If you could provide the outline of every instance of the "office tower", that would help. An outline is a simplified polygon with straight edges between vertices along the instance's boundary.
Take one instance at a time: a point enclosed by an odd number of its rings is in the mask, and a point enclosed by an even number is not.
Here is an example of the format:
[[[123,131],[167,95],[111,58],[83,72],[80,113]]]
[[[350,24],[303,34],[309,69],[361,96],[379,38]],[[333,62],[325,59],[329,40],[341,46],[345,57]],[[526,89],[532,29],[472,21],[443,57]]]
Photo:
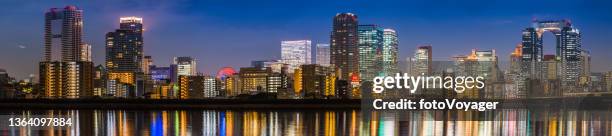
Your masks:
[[[82,43],[82,30],[83,26],[82,15],[82,11],[74,6],[67,6],[63,9],[55,8],[51,8],[45,15],[45,44],[44,57],[39,66],[40,82],[46,98],[73,98],[86,97],[90,95],[93,88],[93,64],[90,60],[90,51],[91,47]]]
[[[591,64],[591,59],[590,52],[585,50],[582,50],[580,56],[582,71],[581,74],[583,76],[590,76],[591,74],[590,66]]]
[[[500,78],[499,73],[497,62],[497,56],[495,50],[479,50],[473,49],[470,54],[466,55],[457,56],[453,57],[454,63],[454,67],[453,71],[455,76],[462,76],[483,77],[486,84],[484,89],[480,89],[476,88],[465,89],[464,92],[458,94],[458,97],[467,98],[478,98],[485,97],[490,98],[497,97],[496,94],[499,96],[501,93],[500,89],[494,89],[494,85],[493,83],[499,81],[496,79]]]
[[[143,40],[142,29],[138,29],[138,27],[128,27],[133,25],[136,26],[142,26],[142,18],[130,17],[121,17],[120,20],[120,28],[112,32],[106,33],[106,61],[107,69],[111,72],[142,72],[142,64],[144,56],[143,49]]]
[[[305,96],[315,98],[321,98],[327,96],[333,97],[335,94],[335,72],[333,68],[322,66],[315,64],[310,64],[308,65],[302,65],[300,69],[301,69],[301,79],[302,89],[305,93]]]
[[[359,25],[358,27],[359,43],[358,41],[359,53],[359,65],[360,81],[372,81],[374,77],[379,76],[382,72],[382,58],[383,38],[384,30],[376,25]]]
[[[383,75],[392,75],[399,72],[398,60],[399,54],[398,55],[399,50],[398,48],[399,44],[398,37],[396,31],[392,29],[384,29],[383,41],[382,54],[382,62],[383,60],[382,69]]]
[[[348,79],[346,80],[354,79],[350,76],[359,76],[359,59],[358,36],[358,20],[356,15],[351,13],[338,13],[333,19],[333,26],[331,34],[330,47],[330,64],[338,68],[340,68],[341,72],[340,79]]]
[[[523,46],[522,57],[523,63],[522,70],[525,75],[523,78],[542,79],[544,76],[536,71],[541,71],[541,64],[543,57],[543,34],[546,32],[551,32],[556,37],[556,55],[560,61],[561,65],[559,72],[561,77],[562,85],[571,89],[576,86],[577,82],[583,71],[582,63],[580,58],[582,52],[581,43],[581,34],[577,28],[573,27],[570,21],[566,20],[540,21],[535,19],[531,27],[524,29],[522,35],[522,42]]]
[[[522,57],[522,44],[518,44],[515,48],[513,52],[510,55],[510,68],[507,70],[513,74],[518,74],[516,73],[520,72],[520,65]]]
[[[173,64],[176,65],[177,69],[177,73],[179,76],[182,75],[188,75],[186,76],[192,75],[196,75],[197,71],[197,66],[196,59],[195,59],[191,57],[174,57]]]
[[[432,73],[432,46],[430,45],[424,45],[422,46],[418,46],[416,50],[414,56],[411,60],[411,67],[412,65],[411,71],[412,69],[411,74],[416,76],[424,74],[425,75],[431,75]]]
[[[108,80],[114,80],[108,83],[116,83],[121,85],[120,89],[127,88],[126,90],[121,90],[121,93],[113,95],[120,97],[129,97],[140,96],[144,94],[145,86],[144,88],[145,81],[143,63],[144,54],[143,47],[142,18],[134,17],[121,17],[119,22],[120,28],[106,34],[106,67],[108,71]],[[118,91],[112,90],[107,90],[112,93]]]
[[[322,66],[330,66],[330,45],[328,44],[316,44],[316,64],[318,64]]]
[[[470,54],[466,55],[457,56],[453,57],[456,67],[457,65],[456,75],[463,76],[480,76],[490,81],[499,75],[497,75],[498,70],[496,50],[479,50],[473,49]]]
[[[80,53],[81,54],[80,57],[80,61],[85,61],[90,62],[92,61],[91,52],[92,46],[89,44],[81,44],[80,49],[81,50]]]
[[[281,62],[288,64],[289,64],[288,71],[293,71],[293,70],[301,65],[307,64],[311,64],[312,57],[311,56],[311,41],[309,40],[295,40],[293,41],[281,41]]]
[[[492,81],[497,81],[495,80],[499,78],[498,71],[499,73],[498,64],[498,60],[496,52],[494,49],[490,50],[479,50],[473,49],[472,51],[472,55],[478,63],[478,67],[476,69],[475,76],[481,76],[485,78],[485,80]]]
[[[505,81],[510,84],[509,86],[505,88],[506,90],[506,96],[503,98],[517,98],[517,96],[519,92],[519,88],[524,88],[525,84],[520,79],[519,75],[520,75],[522,59],[522,43],[518,43],[515,47],[514,51],[509,55],[510,64],[509,68],[507,70],[505,77]]]
[[[271,68],[264,68],[264,69],[252,67],[246,67],[244,68],[240,68],[239,75],[239,77],[241,81],[241,91],[242,89],[244,95],[244,93],[253,93],[266,92],[268,91],[267,86],[268,88],[268,76],[270,76],[272,72]]]
[[[153,60],[151,56],[144,56],[142,67],[143,69],[142,68],[143,73],[148,74],[150,74],[150,67],[153,66]]]
[[[144,56],[142,63],[142,72],[144,76],[143,75],[144,83],[144,93],[146,94],[148,93],[149,95],[152,91],[153,93],[153,88],[154,84],[152,79],[150,69],[152,65],[153,67],[153,60],[151,56]]]
[[[45,13],[45,54],[44,61],[62,61],[67,62],[78,61],[80,58],[80,47],[82,43],[82,30],[83,26],[82,13],[83,11],[74,6],[67,6],[63,9],[57,8],[52,8]]]

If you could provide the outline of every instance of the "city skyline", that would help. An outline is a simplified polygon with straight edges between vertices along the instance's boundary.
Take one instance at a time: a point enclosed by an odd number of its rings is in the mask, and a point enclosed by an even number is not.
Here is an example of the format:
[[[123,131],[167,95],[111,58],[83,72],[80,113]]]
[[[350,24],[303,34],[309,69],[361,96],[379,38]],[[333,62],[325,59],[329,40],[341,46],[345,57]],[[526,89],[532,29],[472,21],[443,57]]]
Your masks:
[[[10,76],[22,79],[31,74],[37,75],[36,63],[42,59],[43,39],[41,35],[43,30],[43,12],[53,7],[63,7],[67,5],[74,5],[82,9],[85,15],[84,19],[83,42],[92,45],[92,56],[96,65],[104,63],[104,34],[117,28],[119,18],[126,16],[142,16],[145,23],[145,54],[152,55],[155,65],[165,66],[170,64],[174,56],[192,56],[199,59],[199,72],[210,74],[227,65],[235,68],[247,66],[251,60],[262,59],[280,59],[278,41],[294,39],[308,39],[315,43],[328,43],[333,15],[339,12],[351,12],[358,15],[360,25],[373,23],[398,30],[400,61],[412,55],[417,44],[428,43],[435,47],[433,58],[449,60],[451,56],[465,53],[474,48],[487,50],[492,49],[498,50],[500,61],[508,61],[510,53],[515,45],[520,42],[520,30],[531,25],[532,18],[553,19],[569,19],[586,34],[583,40],[583,47],[591,51],[594,72],[609,71],[612,64],[606,62],[606,58],[612,57],[604,51],[611,49],[609,39],[605,38],[609,33],[601,25],[612,22],[610,15],[597,14],[601,12],[606,13],[605,9],[598,8],[596,3],[584,3],[576,2],[574,8],[560,9],[564,6],[570,7],[570,4],[553,5],[542,9],[510,14],[514,9],[503,8],[496,11],[500,15],[493,17],[480,11],[501,5],[497,3],[484,3],[493,5],[488,8],[478,8],[472,16],[470,10],[443,4],[436,8],[432,12],[421,15],[401,14],[398,6],[376,12],[370,9],[382,6],[377,4],[367,6],[360,2],[346,3],[331,2],[323,5],[323,11],[307,13],[312,8],[300,8],[304,11],[296,11],[297,17],[287,17],[280,14],[269,21],[263,21],[264,16],[275,14],[270,12],[288,10],[280,7],[291,3],[277,2],[276,8],[269,9],[255,15],[247,15],[241,20],[227,19],[240,14],[230,10],[238,7],[229,7],[216,15],[199,17],[203,11],[189,8],[180,9],[188,4],[203,5],[197,2],[181,3],[127,2],[127,5],[137,7],[130,10],[106,7],[96,7],[97,3],[82,3],[56,2],[38,4],[20,9],[7,11],[2,23],[8,32],[16,33],[0,38],[2,54],[0,61],[0,68],[6,69]],[[549,41],[544,44],[544,54],[554,54],[554,43]],[[212,26],[194,25],[194,30],[170,24],[195,24],[203,22]],[[441,20],[452,20],[461,25],[449,25],[445,23],[425,24],[429,22],[437,22]],[[8,2],[2,5],[28,5],[28,2]],[[235,52],[234,48],[241,48],[246,51],[256,49],[257,52]],[[211,35],[226,29],[231,32],[219,32],[223,38]],[[20,28],[12,28],[22,24],[34,27]],[[470,29],[479,30],[482,34],[465,31]],[[449,37],[440,37],[442,31],[449,33]],[[455,14],[461,14],[468,19],[458,19]],[[446,16],[432,18],[431,14],[441,14]],[[213,7],[205,7],[204,10],[220,10]],[[440,13],[451,10],[460,11],[457,13]],[[430,31],[415,31],[423,29],[413,27],[429,28]],[[547,34],[545,39],[552,40],[552,34]],[[311,23],[298,23],[304,20],[311,20]],[[243,39],[250,42],[236,42],[237,39]],[[227,37],[233,31],[236,37]],[[330,5],[342,5],[340,9]],[[20,14],[14,17],[8,13]],[[228,3],[215,3],[223,6]],[[590,10],[579,11],[586,7]],[[226,55],[233,52],[237,55]],[[300,28],[291,28],[296,26],[303,26]],[[160,16],[153,16],[156,12]],[[459,36],[464,32],[466,36]],[[499,34],[494,36],[488,33]],[[424,5],[429,3],[416,3]],[[263,37],[257,35],[270,35]]]

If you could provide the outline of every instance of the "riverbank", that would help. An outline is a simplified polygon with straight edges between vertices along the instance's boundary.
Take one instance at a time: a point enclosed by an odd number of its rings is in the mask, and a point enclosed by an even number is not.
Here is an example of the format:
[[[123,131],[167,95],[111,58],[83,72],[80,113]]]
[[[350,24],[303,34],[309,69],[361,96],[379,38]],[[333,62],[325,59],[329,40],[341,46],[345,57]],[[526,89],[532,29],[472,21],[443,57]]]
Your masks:
[[[257,100],[247,99],[188,99],[184,100],[172,99],[5,99],[0,101],[0,107],[4,109],[6,108],[17,109],[165,109],[163,110],[170,109],[353,109],[360,108],[361,101],[358,99],[285,99],[278,100],[268,99]]]

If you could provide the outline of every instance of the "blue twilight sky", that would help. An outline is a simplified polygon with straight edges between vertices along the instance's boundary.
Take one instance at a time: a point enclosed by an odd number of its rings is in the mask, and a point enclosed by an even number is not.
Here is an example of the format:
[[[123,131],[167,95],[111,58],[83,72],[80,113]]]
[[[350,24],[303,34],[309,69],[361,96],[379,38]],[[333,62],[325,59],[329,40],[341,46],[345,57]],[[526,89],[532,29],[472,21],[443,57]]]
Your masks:
[[[505,1],[487,0],[415,0],[390,1],[374,0],[306,0],[302,1],[280,0],[251,0],[237,1],[225,0],[203,1],[187,1],[183,0],[163,1],[140,0],[136,1],[101,0],[95,1],[54,1],[4,0],[0,3],[0,67],[19,79],[38,72],[37,63],[42,58],[43,46],[44,12],[53,7],[63,7],[67,5],[75,5],[84,10],[84,41],[93,45],[93,57],[96,64],[104,64],[104,34],[118,28],[118,18],[122,16],[140,16],[144,18],[145,32],[145,54],[153,56],[154,64],[165,66],[169,64],[173,56],[192,56],[198,59],[198,68],[200,72],[210,74],[225,66],[240,67],[249,65],[251,60],[280,58],[280,40],[312,39],[313,43],[328,43],[333,16],[339,12],[352,12],[358,15],[360,24],[376,24],[397,30],[399,35],[401,61],[413,54],[414,47],[419,44],[432,44],[434,59],[443,60],[455,55],[466,54],[473,48],[497,50],[500,61],[507,61],[509,53],[520,40],[520,33],[522,29],[529,26],[532,19],[570,19],[583,35],[583,47],[591,51],[593,63],[593,71],[612,71],[612,26],[612,2],[604,0],[577,0],[573,1],[559,0],[509,0]],[[552,34],[547,34],[545,38],[545,53],[554,53],[554,42]]]

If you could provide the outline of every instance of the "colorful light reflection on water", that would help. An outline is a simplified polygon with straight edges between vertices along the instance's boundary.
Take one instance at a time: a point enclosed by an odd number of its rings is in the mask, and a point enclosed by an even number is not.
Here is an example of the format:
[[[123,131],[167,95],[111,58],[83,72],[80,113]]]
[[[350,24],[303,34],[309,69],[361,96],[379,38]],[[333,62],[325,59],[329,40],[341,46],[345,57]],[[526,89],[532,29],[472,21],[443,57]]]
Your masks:
[[[0,111],[1,115],[18,115],[22,117],[37,115],[43,115],[47,116],[60,115],[71,117],[75,120],[74,126],[63,128],[51,128],[35,129],[28,127],[8,127],[0,128],[0,135],[115,135],[119,136],[142,135],[164,136],[169,135],[183,136],[198,135],[241,136],[239,135],[256,136],[266,135],[275,136],[287,135],[298,136],[323,135],[327,136],[390,135],[506,135],[510,136],[523,135],[612,135],[612,111],[565,111],[531,112],[527,110],[506,110],[495,116],[484,115],[477,112],[457,113],[430,111],[424,111],[400,113],[390,113],[372,112],[368,114],[363,114],[358,110],[340,110],[322,111],[312,110],[305,111],[299,110],[286,111],[250,110],[239,111],[229,110],[182,110],[164,111],[100,110],[51,110],[35,111],[31,110],[15,111]]]

